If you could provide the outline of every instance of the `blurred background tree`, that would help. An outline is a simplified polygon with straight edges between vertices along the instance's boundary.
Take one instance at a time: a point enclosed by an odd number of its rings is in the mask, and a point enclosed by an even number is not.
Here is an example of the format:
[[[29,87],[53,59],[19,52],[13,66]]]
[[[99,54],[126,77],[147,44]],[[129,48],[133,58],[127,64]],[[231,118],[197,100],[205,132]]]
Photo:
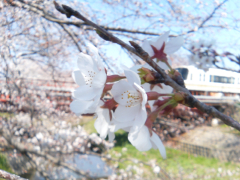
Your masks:
[[[60,153],[72,153],[75,147],[79,153],[86,154],[98,146],[95,152],[99,150],[97,137],[87,137],[81,147],[77,147],[79,140],[74,144],[78,136],[87,135],[73,128],[84,122],[73,115],[72,121],[68,121],[69,110],[66,98],[50,98],[52,93],[62,93],[74,87],[71,72],[76,66],[76,61],[80,52],[88,53],[87,43],[91,43],[98,47],[100,55],[110,73],[120,73],[122,64],[129,67],[142,61],[117,45],[103,40],[97,35],[94,29],[83,22],[75,18],[68,19],[54,9],[53,1],[45,0],[1,0],[0,5],[0,58],[1,64],[0,68],[1,94],[8,97],[9,102],[1,105],[1,112],[7,112],[7,117],[2,115],[1,129],[1,133],[8,143],[8,147],[12,144],[19,153],[23,151],[19,144],[11,143],[11,139],[17,139],[22,142],[32,144],[32,148],[26,155],[41,174],[46,178],[50,178],[46,174],[46,167],[39,167],[38,162],[32,154],[43,157],[53,148]],[[195,0],[166,0],[162,1],[148,0],[135,1],[117,0],[86,0],[77,0],[73,1],[57,1],[61,4],[65,4],[76,9],[87,17],[118,37],[127,42],[131,40],[141,44],[143,40],[161,35],[164,31],[169,31],[172,37],[183,36],[186,41],[182,49],[170,57],[174,66],[193,64],[190,57],[194,52],[194,47],[202,42],[212,45],[206,48],[216,51],[218,55],[214,54],[214,63],[221,68],[239,70],[239,63],[236,59],[239,49],[239,4],[237,0],[211,1],[205,0],[201,1]],[[236,63],[227,58],[225,52],[231,52]],[[100,142],[105,149],[113,146],[104,141]],[[60,89],[56,92],[46,86],[52,86]],[[57,160],[46,157],[53,163],[57,164]],[[66,95],[68,102],[70,102],[70,95]],[[67,104],[59,106],[63,101]],[[69,135],[69,140],[63,137]],[[92,144],[88,148],[88,141]],[[46,87],[44,89],[38,88],[42,86]],[[87,150],[80,149],[83,147],[87,148]],[[65,81],[70,84],[64,85]],[[71,122],[73,126],[67,124]],[[76,132],[70,136],[71,132]]]

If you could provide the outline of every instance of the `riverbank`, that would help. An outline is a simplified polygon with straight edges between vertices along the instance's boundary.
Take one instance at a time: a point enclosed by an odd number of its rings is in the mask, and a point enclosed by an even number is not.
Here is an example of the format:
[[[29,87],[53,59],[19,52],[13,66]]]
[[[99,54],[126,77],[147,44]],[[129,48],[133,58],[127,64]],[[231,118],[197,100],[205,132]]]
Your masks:
[[[131,169],[131,167],[136,166],[142,169],[142,173],[139,175],[144,179],[156,179],[161,177],[164,179],[212,179],[225,180],[229,179],[233,180],[234,179],[238,180],[240,175],[240,171],[239,164],[232,163],[226,162],[222,162],[216,159],[211,158],[207,158],[199,156],[195,156],[172,148],[166,148],[167,154],[167,159],[163,160],[158,150],[151,149],[150,151],[144,152],[140,152],[133,147],[130,143],[126,142],[118,145],[117,144],[108,152],[115,158],[128,158],[135,159],[139,163],[133,163],[130,161],[126,161],[118,163],[118,167],[124,169]],[[140,161],[152,164],[158,164],[162,169],[158,175],[154,173],[153,167],[145,167]],[[118,135],[116,138],[116,142],[122,137]],[[165,177],[167,173],[170,178]],[[137,173],[137,172],[133,170],[133,173]],[[121,135],[126,136],[126,133]]]
[[[167,155],[167,159],[163,160],[158,150],[151,149],[150,151],[145,152],[141,152],[135,149],[135,147],[130,144],[127,139],[127,133],[121,130],[116,133],[115,146],[111,149],[105,152],[102,156],[109,157],[104,159],[112,169],[116,172],[120,172],[122,177],[126,179],[130,177],[136,177],[133,179],[144,179],[148,180],[157,179],[177,179],[175,180],[182,179],[201,179],[224,180],[238,180],[240,175],[240,171],[239,164],[227,162],[222,162],[216,159],[203,157],[189,154],[176,149],[166,147]],[[94,117],[87,117],[82,119],[79,123],[88,134],[96,133],[94,126]],[[0,162],[0,163],[7,167],[6,161]],[[93,160],[92,159],[91,164],[100,164]],[[191,136],[191,132],[184,134]],[[96,166],[98,169],[103,165]],[[158,165],[162,169],[159,171]],[[11,170],[3,169],[11,172]],[[201,137],[206,138],[206,135]],[[225,130],[227,129],[223,128]]]
[[[8,172],[13,173],[13,172],[8,162],[7,157],[0,152],[0,169],[1,169]],[[0,180],[3,180],[1,177]]]
[[[240,168],[239,164],[230,162],[221,162],[220,160],[212,158],[208,158],[189,154],[176,149],[170,148],[166,148],[167,154],[167,159],[163,160],[158,150],[151,149],[151,150],[146,152],[142,152],[138,151],[135,147],[130,144],[127,139],[127,133],[121,130],[116,133],[115,146],[105,154],[110,154],[113,159],[119,159],[116,161],[111,161],[112,165],[117,168],[122,169],[127,172],[125,175],[126,177],[135,174],[141,179],[182,179],[199,179],[222,180],[238,180],[240,175]],[[89,133],[91,133],[91,131],[95,132],[94,125],[94,119],[85,124],[84,126]],[[156,165],[160,165],[161,171],[158,173],[154,172],[154,168]],[[144,165],[144,163],[150,164],[151,166]]]

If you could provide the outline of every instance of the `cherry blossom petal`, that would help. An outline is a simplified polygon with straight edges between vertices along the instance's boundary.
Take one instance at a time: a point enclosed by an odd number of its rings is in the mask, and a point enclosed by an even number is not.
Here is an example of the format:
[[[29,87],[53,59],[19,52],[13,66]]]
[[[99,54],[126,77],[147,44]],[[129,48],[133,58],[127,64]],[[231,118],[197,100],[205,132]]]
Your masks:
[[[124,72],[127,79],[130,84],[134,84],[135,83],[139,85],[141,84],[141,81],[138,75],[138,74],[133,71],[129,70],[125,70]]]
[[[92,110],[88,108],[91,107],[94,102],[95,101],[86,101],[78,100],[74,100],[70,105],[70,107],[71,111],[72,111],[77,114],[90,113],[91,111]],[[93,111],[92,113],[94,113]]]
[[[80,70],[76,70],[72,72],[72,75],[74,82],[80,86],[82,86],[86,84],[85,81],[85,80]]]
[[[161,61],[157,62],[156,62],[155,58],[154,60],[158,65],[160,67],[165,70],[168,70],[170,68],[166,65],[167,64]],[[149,69],[153,69],[151,66],[146,63],[147,64],[145,64],[142,66]],[[169,60],[168,59],[168,63],[171,65],[173,63]]]
[[[130,70],[136,72],[134,73],[138,73],[138,69],[140,69],[144,66],[142,65],[135,65],[131,67]],[[144,65],[147,64],[146,62]]]
[[[151,58],[154,54],[154,52],[151,46],[150,45],[149,41],[148,40],[144,40],[144,41],[141,47],[142,47],[142,49],[148,53]]]
[[[115,114],[115,120],[118,122],[125,122],[132,121],[136,116],[139,112],[141,107],[139,103],[138,105],[131,107],[126,107],[121,105],[120,104],[117,108],[114,114]]]
[[[92,56],[96,56],[95,57],[100,56],[98,54],[98,50],[93,44],[89,43],[87,43],[87,47],[90,52],[92,58]],[[97,62],[99,59],[96,59]]]
[[[114,100],[120,104],[125,105],[126,103],[126,99],[122,99],[122,95],[123,93],[131,90],[136,91],[134,87],[125,80],[120,80],[120,81],[114,84],[111,90],[111,92],[114,98]]]
[[[158,36],[151,38],[148,42],[152,45],[154,45],[152,44],[158,40],[160,36]],[[162,41],[162,43],[163,43],[163,42]]]
[[[162,83],[161,84],[162,88],[161,88],[158,86],[153,86],[155,87],[151,90],[154,91],[155,91],[162,94],[168,94],[172,93],[173,89],[171,86],[166,85]]]
[[[154,46],[157,50],[160,50],[163,44],[163,42],[167,43],[166,42],[168,38],[169,34],[170,31],[168,31],[166,32],[162,35],[156,38],[157,39],[152,39],[150,42],[150,44]]]
[[[93,62],[95,61],[91,58],[92,57],[88,55],[83,53],[80,53],[80,54],[77,61],[78,66],[79,70],[85,74],[89,71],[92,71],[97,72],[98,70],[96,66],[97,66],[96,62]]]
[[[137,90],[137,91],[141,93],[141,99],[142,97],[141,102],[143,108],[144,106],[144,109],[147,102],[147,95],[145,91],[142,87],[135,83],[134,82],[134,86]]]
[[[89,85],[85,85],[80,87],[79,87],[75,90],[72,92],[72,95],[73,97],[78,99],[79,100],[89,100],[93,99],[96,95],[96,89],[92,87],[87,86]]]
[[[131,133],[134,137],[134,135],[137,136],[137,134],[144,125],[146,121],[147,117],[147,113],[145,108],[145,104],[143,109],[143,107],[141,107],[141,111],[138,112],[135,117],[134,123],[130,130]]]
[[[93,60],[96,64],[98,68],[98,70],[104,70],[104,66],[101,59],[100,58],[98,53],[98,49],[93,45],[89,43],[87,45],[89,52],[90,50],[91,56]]]
[[[105,72],[106,71],[100,71],[100,72],[96,74],[97,75],[93,78],[93,82],[92,87],[97,88],[103,88],[107,78],[107,76]]]
[[[98,110],[97,113],[98,117],[95,122],[94,125],[95,128],[100,135],[101,138],[104,139],[105,139],[108,133],[108,128],[110,121],[109,110],[107,109],[102,109],[102,110]],[[100,107],[98,108],[100,109]]]
[[[97,131],[100,135],[101,138],[104,139],[105,139],[108,133],[108,123],[106,121],[97,119],[95,122],[94,126]]]
[[[137,137],[131,134],[131,130],[128,136],[128,138],[132,145],[136,147],[139,151],[147,151],[151,149],[152,148],[152,144],[150,140],[150,134],[148,128],[145,126],[143,126],[137,135]]]
[[[100,99],[100,97],[101,93],[97,93],[95,98],[92,100],[89,101],[93,103],[88,107],[88,108],[85,113],[95,113],[99,103]]]
[[[183,44],[184,40],[182,36],[178,36],[180,37],[172,38],[170,40],[166,45],[164,51],[166,54],[171,54],[177,51]]]
[[[115,138],[115,134],[111,132],[108,132],[108,138],[109,142],[113,142],[113,141]]]
[[[166,151],[164,146],[158,135],[156,133],[152,132],[152,136],[150,138],[153,143],[157,146],[160,152],[160,153],[165,160],[166,158]]]
[[[129,90],[122,92],[123,93],[119,96],[114,96],[114,99],[120,104],[126,107],[132,107],[137,105],[141,103],[141,95],[136,89],[134,90]]]
[[[119,129],[123,129],[125,131],[129,132],[130,131],[130,127],[134,124],[134,120],[130,121],[126,122],[128,123],[124,122],[114,122],[114,125],[110,125],[110,127],[109,127],[111,132],[115,132],[119,130]]]
[[[131,126],[133,125],[134,121],[130,122],[131,123],[128,122],[129,125],[130,123],[130,126],[124,127],[121,129],[127,132],[130,132]]]
[[[104,139],[105,139],[108,133],[109,129],[110,122],[110,118],[109,109],[105,108],[101,108],[102,105],[104,105],[103,101],[99,101],[98,108],[97,107],[96,112],[98,117],[95,122],[94,125],[95,128],[100,135],[101,138]]]

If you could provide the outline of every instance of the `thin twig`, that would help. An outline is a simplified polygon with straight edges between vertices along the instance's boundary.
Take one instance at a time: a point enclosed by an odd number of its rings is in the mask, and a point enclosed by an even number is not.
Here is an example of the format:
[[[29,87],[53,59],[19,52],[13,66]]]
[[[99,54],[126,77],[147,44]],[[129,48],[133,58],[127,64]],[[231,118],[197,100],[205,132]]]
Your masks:
[[[203,20],[201,24],[198,26],[197,30],[198,30],[204,27],[208,27],[209,26],[204,26],[204,24],[210,20],[218,9],[220,9],[222,5],[228,1],[229,0],[224,0],[223,2],[218,5],[218,6],[214,8],[211,14]],[[192,33],[197,31],[194,29],[192,30],[191,30],[181,34],[182,35]]]
[[[0,129],[0,134],[6,139],[9,144],[14,146],[19,152],[24,154],[27,153],[34,154],[37,156],[42,157],[47,160],[48,160],[56,165],[58,165],[66,168],[74,172],[79,175],[83,176],[87,178],[91,178],[91,177],[88,172],[85,172],[74,167],[66,163],[59,160],[59,159],[52,156],[46,153],[41,151],[37,151],[32,148],[28,147],[24,145],[19,142],[15,141],[12,137],[10,133],[7,129],[2,129],[4,128]],[[107,177],[103,177],[101,178],[105,178]]]
[[[107,31],[103,28],[101,27],[89,20],[77,11],[76,11],[70,7],[65,5],[61,5],[64,10],[66,15],[70,18],[72,16],[73,16],[83,21],[87,24],[97,29],[98,30],[98,34],[103,33],[100,35],[107,37],[109,41],[118,44],[132,53],[136,55],[142,59],[146,62],[154,69],[159,73],[160,73],[165,80],[164,84],[169,85],[175,89],[176,91],[180,91],[185,93],[186,97],[185,100],[190,107],[195,107],[201,111],[206,113],[214,117],[216,117],[220,119],[226,124],[240,131],[240,124],[232,118],[223,114],[213,107],[211,106],[207,106],[206,104],[202,103],[192,96],[190,92],[187,89],[180,86],[166,74],[164,70],[157,65],[142,48],[135,43],[130,41],[131,45],[135,48],[133,48]]]

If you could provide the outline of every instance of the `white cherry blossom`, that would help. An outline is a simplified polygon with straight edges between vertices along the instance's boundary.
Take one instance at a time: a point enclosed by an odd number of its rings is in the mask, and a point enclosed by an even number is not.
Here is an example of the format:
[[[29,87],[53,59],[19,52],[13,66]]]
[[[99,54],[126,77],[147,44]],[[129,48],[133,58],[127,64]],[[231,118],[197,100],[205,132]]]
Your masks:
[[[94,124],[94,126],[97,131],[100,135],[101,138],[104,139],[108,136],[110,142],[112,142],[113,141],[115,137],[114,133],[109,131],[109,126],[114,123],[114,118],[112,113],[109,109],[105,108],[100,108],[105,104],[101,101],[100,100],[97,110],[96,108],[96,113],[98,117],[97,118]]]
[[[93,54],[93,56],[92,57],[86,54],[82,53],[80,53],[78,61],[78,67],[79,69],[74,71],[72,75],[74,80],[79,86],[80,87],[73,91],[72,95],[74,99],[74,100],[70,105],[71,110],[75,113],[77,114],[90,113],[94,113],[96,109],[104,88],[106,81],[107,76],[104,68],[103,63],[99,57],[97,49],[93,46],[91,46],[91,50]]]
[[[172,93],[173,89],[172,87],[164,84],[165,83],[160,83],[160,86],[156,85],[155,84],[152,88],[151,84],[147,83],[143,83],[145,84],[142,84],[142,86],[146,92],[154,91],[159,93],[162,94],[168,94]],[[130,68],[135,72],[138,73],[138,69],[142,68],[142,67],[150,69],[154,69],[151,66],[146,63],[147,64],[141,65],[136,65]],[[166,70],[168,69],[168,66],[164,63],[160,61],[157,64],[162,68]],[[152,110],[153,106],[152,106],[154,102],[154,100],[150,100],[152,101],[148,101],[148,102],[151,107]],[[158,98],[161,99],[162,99],[162,97]]]
[[[196,42],[192,43],[190,47],[193,53],[193,54],[190,55],[191,63],[192,64],[197,67],[197,68],[202,69],[205,71],[207,71],[213,66],[212,63],[214,61],[215,57],[214,58],[214,53],[212,53],[211,49],[214,44],[214,41],[211,41],[199,40],[199,42]]]
[[[148,53],[150,57],[153,57],[154,55],[154,51],[152,47],[153,46],[158,50],[160,50],[162,47],[165,42],[164,54],[165,53],[169,55],[175,52],[182,46],[183,42],[184,41],[182,36],[179,36],[175,38],[171,38],[167,43],[167,41],[169,34],[170,31],[167,31],[162,35],[154,38],[150,40],[145,40],[142,45],[142,48]]]
[[[138,75],[132,71],[130,70],[125,70],[125,74],[127,78],[127,82],[126,80],[121,80],[115,84],[114,83],[113,87],[111,91],[114,99],[119,104],[114,114],[115,114],[115,124],[114,131],[121,129],[127,128],[134,134],[136,134],[141,128],[144,124],[146,120],[147,116],[147,114],[145,106],[147,102],[147,95],[143,88],[140,85],[140,79]]]
[[[210,56],[200,56],[197,54],[192,55],[190,56],[191,62],[191,63],[199,69],[203,69],[205,72],[209,70],[209,68],[213,67],[212,66],[212,62],[214,61],[214,58]]]
[[[140,130],[137,135],[138,136],[133,135],[130,131],[128,138],[132,145],[136,147],[139,151],[147,151],[151,149],[151,148],[158,149],[163,158],[166,159],[166,151],[164,146],[158,135],[152,131],[152,136],[150,133],[148,127],[144,125]]]

